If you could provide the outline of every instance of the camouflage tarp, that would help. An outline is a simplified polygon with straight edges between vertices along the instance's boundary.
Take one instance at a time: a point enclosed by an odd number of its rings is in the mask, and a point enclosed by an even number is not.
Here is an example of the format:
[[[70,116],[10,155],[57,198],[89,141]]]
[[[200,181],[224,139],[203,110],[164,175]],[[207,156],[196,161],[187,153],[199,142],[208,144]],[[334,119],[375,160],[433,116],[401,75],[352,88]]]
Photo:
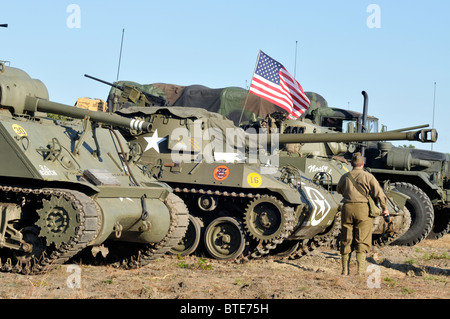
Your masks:
[[[275,112],[285,112],[284,110],[269,102],[253,94],[242,88],[236,87],[230,87],[213,89],[205,86],[199,85],[182,86],[171,84],[158,83],[143,85],[134,82],[124,81],[114,83],[120,85],[127,84],[133,86],[142,91],[165,98],[170,106],[196,107],[205,109],[212,112],[218,113],[233,121],[235,125],[238,125],[242,114],[241,123],[256,118],[263,118],[268,114]],[[305,93],[311,101],[310,109],[315,109],[319,107],[327,107],[327,102],[320,95],[310,92]],[[133,103],[118,104],[114,110],[114,94],[120,95],[120,91],[112,87],[108,97],[108,105],[111,111],[115,111],[125,107],[133,106]]]

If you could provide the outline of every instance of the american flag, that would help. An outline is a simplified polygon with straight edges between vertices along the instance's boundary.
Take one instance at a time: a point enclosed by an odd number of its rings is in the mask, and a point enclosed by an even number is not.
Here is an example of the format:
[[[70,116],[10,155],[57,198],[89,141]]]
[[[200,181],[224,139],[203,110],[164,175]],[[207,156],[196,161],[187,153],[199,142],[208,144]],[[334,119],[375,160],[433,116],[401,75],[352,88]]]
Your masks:
[[[284,66],[261,51],[260,50],[254,75],[253,76],[249,91],[258,96],[282,108],[288,112],[290,118],[298,118],[306,111],[310,104],[310,101],[304,92],[301,86],[290,73],[286,70]]]

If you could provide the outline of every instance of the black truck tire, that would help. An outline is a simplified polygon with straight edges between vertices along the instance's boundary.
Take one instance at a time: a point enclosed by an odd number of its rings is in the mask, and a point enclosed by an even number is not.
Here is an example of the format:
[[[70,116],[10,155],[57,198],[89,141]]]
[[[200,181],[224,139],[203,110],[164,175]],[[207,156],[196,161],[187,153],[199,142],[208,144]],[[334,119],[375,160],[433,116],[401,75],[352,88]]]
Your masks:
[[[428,236],[432,229],[434,221],[434,210],[431,201],[426,193],[413,184],[402,182],[397,182],[393,184],[398,191],[410,197],[406,203],[406,208],[411,212],[411,225],[404,235],[403,235],[393,243],[397,245],[412,246],[418,244]]]

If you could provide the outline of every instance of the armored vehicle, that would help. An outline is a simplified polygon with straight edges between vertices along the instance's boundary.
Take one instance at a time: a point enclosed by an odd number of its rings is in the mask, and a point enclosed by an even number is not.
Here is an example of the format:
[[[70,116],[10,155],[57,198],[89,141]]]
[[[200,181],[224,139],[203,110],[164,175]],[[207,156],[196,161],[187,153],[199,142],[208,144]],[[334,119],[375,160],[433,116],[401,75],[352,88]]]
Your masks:
[[[0,252],[1,270],[33,274],[43,272],[65,262],[78,253],[91,246],[94,252],[108,253],[107,259],[127,267],[142,265],[165,253],[184,237],[188,224],[188,212],[186,206],[167,184],[149,178],[135,161],[129,158],[130,152],[126,141],[119,131],[110,127],[127,127],[147,131],[151,130],[152,124],[107,113],[91,111],[49,101],[47,87],[39,80],[33,79],[24,71],[1,64],[0,69],[0,205],[1,215]],[[63,116],[57,120],[47,117],[47,112]]]
[[[407,201],[407,206],[413,216],[410,230],[395,243],[412,246],[425,238],[439,238],[450,231],[450,187],[449,158],[448,154],[423,150],[393,147],[391,143],[373,141],[369,142],[351,142],[345,144],[333,142],[304,145],[302,154],[309,154],[309,164],[297,163],[308,169],[318,172],[323,169],[329,169],[337,165],[353,152],[361,147],[366,151],[366,167],[383,183],[390,180],[391,185],[410,197]],[[277,107],[266,101],[251,94],[247,100],[248,91],[236,88],[212,89],[201,86],[190,86],[186,87],[166,84],[141,85],[125,81],[119,83],[123,86],[130,85],[143,91],[167,98],[168,105],[198,106],[221,114],[234,121],[237,126],[240,118],[239,114],[244,114],[243,118],[251,121],[252,117],[262,119],[266,115],[276,111]],[[378,119],[367,114],[367,96],[365,92],[365,107],[363,113],[343,109],[328,107],[327,101],[319,94],[312,92],[305,92],[312,103],[300,124],[311,123],[339,132],[378,132]],[[142,105],[143,99],[137,103],[123,99],[127,94],[118,94],[119,90],[112,88],[108,97],[108,102],[115,106],[114,110],[131,105]],[[287,150],[291,157],[295,157],[297,143]],[[418,129],[426,126],[417,126],[408,129]],[[320,172],[321,177],[326,177],[326,172]],[[244,102],[247,108],[242,112]],[[164,105],[152,103],[146,105]],[[337,160],[330,161],[330,156]],[[314,130],[320,131],[321,127]],[[298,129],[292,128],[293,132]]]
[[[258,257],[282,247],[294,255],[302,255],[314,246],[330,242],[338,234],[340,225],[338,221],[341,196],[315,183],[300,169],[292,165],[278,163],[279,158],[279,144],[304,143],[335,141],[360,141],[369,139],[414,140],[426,139],[430,131],[405,132],[382,134],[271,134],[267,130],[260,134],[255,130],[244,131],[222,116],[199,108],[175,107],[128,107],[116,112],[122,116],[142,119],[153,124],[150,133],[128,130],[128,136],[133,160],[144,164],[152,176],[171,185],[176,193],[185,201],[189,209],[193,226],[179,249],[182,253],[194,251],[203,235],[203,245],[212,257],[220,259],[233,259],[243,256]],[[408,218],[401,208],[391,201],[391,210],[394,217],[390,225],[393,235],[403,230]],[[374,224],[375,232],[381,235],[385,225],[381,217]]]
[[[450,231],[450,158],[448,154],[426,150],[393,146],[390,142],[370,142],[362,144],[353,143],[350,147],[350,152],[360,148],[365,153],[366,161],[366,167],[381,181],[389,180],[398,190],[410,197],[406,204],[412,216],[412,224],[410,230],[395,243],[405,245],[414,245],[426,238],[438,239]],[[378,132],[378,118],[368,115],[368,97],[366,92],[361,92],[364,96],[364,107],[362,113],[336,108],[322,107],[309,110],[305,122],[310,122],[340,132],[352,132],[357,131]],[[321,156],[337,155],[327,150],[321,150]],[[420,126],[396,130],[401,131],[420,128]],[[385,126],[382,131],[386,131]]]

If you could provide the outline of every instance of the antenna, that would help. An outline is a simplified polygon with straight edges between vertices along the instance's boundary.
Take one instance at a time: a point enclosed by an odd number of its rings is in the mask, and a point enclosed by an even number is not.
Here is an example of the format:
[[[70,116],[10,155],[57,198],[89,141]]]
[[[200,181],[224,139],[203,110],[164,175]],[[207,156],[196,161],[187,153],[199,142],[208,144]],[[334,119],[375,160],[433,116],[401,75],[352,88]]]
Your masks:
[[[116,81],[118,81],[120,69],[121,60],[123,44],[124,34],[124,28],[122,31],[122,35],[120,51],[118,65],[117,76]]]

